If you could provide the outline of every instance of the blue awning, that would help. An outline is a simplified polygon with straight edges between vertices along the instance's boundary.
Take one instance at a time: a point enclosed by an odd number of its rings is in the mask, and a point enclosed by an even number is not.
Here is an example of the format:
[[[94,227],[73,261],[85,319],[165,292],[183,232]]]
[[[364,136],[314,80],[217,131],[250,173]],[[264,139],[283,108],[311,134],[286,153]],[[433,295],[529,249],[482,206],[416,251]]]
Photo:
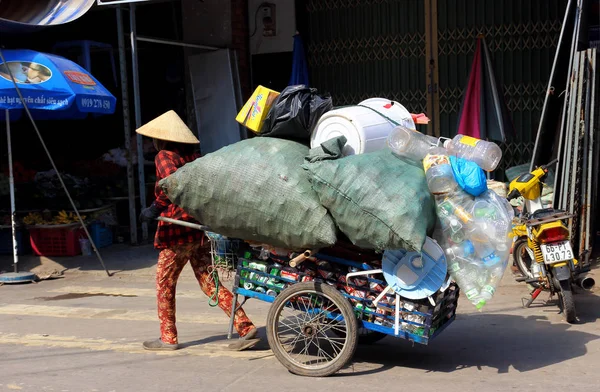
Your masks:
[[[0,3],[0,33],[21,33],[32,32],[48,26],[64,24],[76,20],[87,12],[94,4],[96,0],[2,0]]]

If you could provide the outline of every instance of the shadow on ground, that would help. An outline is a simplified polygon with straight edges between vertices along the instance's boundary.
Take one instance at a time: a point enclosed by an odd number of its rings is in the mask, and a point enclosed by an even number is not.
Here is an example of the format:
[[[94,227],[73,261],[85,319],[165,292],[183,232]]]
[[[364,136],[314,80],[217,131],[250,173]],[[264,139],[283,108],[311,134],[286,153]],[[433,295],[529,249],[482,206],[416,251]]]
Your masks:
[[[526,372],[561,363],[585,355],[587,351],[586,344],[599,338],[600,336],[578,330],[577,324],[573,326],[563,322],[550,322],[545,316],[525,316],[481,313],[483,314],[458,314],[456,321],[426,347],[418,345],[388,337],[379,343],[369,347],[359,347],[355,356],[355,362],[364,362],[382,365],[382,370],[397,366],[424,370],[434,372],[452,372],[462,369],[475,367],[480,369],[484,367],[497,369],[498,373],[507,373],[511,367],[519,372]],[[581,323],[595,322],[600,316],[600,298],[591,294],[583,294],[576,297]]]
[[[579,330],[582,325],[570,325],[556,317],[556,321],[550,321],[545,315],[525,316],[491,313],[479,313],[459,314],[455,322],[427,346],[412,344],[404,340],[388,337],[372,346],[358,345],[353,362],[335,376],[348,377],[379,373],[396,367],[423,370],[427,372],[443,372],[448,373],[470,368],[494,368],[499,373],[508,373],[511,368],[519,372],[527,372],[564,362],[585,355],[587,351],[586,345],[600,336]],[[600,297],[589,293],[584,293],[576,296],[579,315],[582,324],[595,322],[600,316]],[[221,343],[225,345],[238,339],[236,334],[229,342],[224,334],[189,342],[182,342],[183,348],[210,343]],[[259,334],[263,340],[251,350],[262,351],[269,350],[264,327],[259,329]]]

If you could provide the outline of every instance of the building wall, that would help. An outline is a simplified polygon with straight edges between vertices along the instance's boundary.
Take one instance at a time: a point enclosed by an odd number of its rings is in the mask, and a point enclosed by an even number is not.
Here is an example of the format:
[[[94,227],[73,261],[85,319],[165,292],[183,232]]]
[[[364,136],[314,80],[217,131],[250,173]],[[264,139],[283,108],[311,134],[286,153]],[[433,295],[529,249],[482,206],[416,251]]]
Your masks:
[[[243,95],[244,99],[250,96],[250,70],[248,48],[248,0],[205,0],[201,2],[194,0],[182,0],[182,15],[183,33],[185,42],[223,48],[230,48],[236,51]],[[199,52],[196,50],[186,50],[186,56]]]
[[[244,100],[250,97],[251,93],[251,80],[249,44],[248,9],[248,0],[231,0],[232,19],[231,17],[232,38],[231,47],[237,52],[238,64],[240,75],[240,81],[242,88],[242,92]]]
[[[231,0],[205,0],[201,2],[196,0],[182,0],[182,12],[184,40],[187,42],[211,46],[222,47],[230,47],[232,40],[232,15]]]
[[[320,90],[331,92],[336,105],[355,104],[368,97],[384,97],[396,100],[415,113],[434,108],[441,136],[456,135],[456,124],[475,49],[476,38],[480,33],[484,34],[493,58],[496,75],[504,89],[506,99],[518,135],[504,147],[506,159],[502,163],[507,166],[523,163],[531,153],[567,1],[563,0],[343,0],[306,0],[308,15],[308,58],[312,85]],[[427,38],[429,34],[436,39],[437,64],[432,65],[431,59],[427,57],[435,42]],[[432,69],[438,70],[439,82],[431,81]],[[437,6],[437,19],[426,10]]]

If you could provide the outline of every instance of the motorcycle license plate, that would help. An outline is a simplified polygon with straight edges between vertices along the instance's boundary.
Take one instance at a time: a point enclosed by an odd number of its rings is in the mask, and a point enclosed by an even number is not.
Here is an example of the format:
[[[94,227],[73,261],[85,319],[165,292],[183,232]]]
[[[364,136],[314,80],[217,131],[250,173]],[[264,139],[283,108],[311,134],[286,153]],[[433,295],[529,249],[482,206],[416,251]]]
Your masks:
[[[571,245],[569,241],[564,241],[550,244],[546,244],[540,245],[544,260],[545,264],[552,264],[564,261],[573,259],[573,253]]]

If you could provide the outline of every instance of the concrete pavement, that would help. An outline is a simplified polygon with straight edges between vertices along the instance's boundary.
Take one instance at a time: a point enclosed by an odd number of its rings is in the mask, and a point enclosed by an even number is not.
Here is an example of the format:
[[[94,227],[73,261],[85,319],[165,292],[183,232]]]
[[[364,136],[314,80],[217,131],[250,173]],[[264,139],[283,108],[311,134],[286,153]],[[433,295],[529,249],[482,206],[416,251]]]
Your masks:
[[[525,287],[513,283],[508,276],[493,300],[483,312],[477,312],[465,299],[460,300],[457,321],[427,347],[388,337],[374,346],[360,346],[352,364],[335,377],[312,379],[295,376],[286,371],[272,355],[265,342],[254,350],[243,352],[226,351],[227,320],[220,309],[210,307],[194,281],[190,270],[186,268],[178,288],[178,326],[183,350],[169,353],[153,353],[142,351],[141,341],[158,336],[153,278],[145,274],[118,273],[110,278],[95,273],[67,272],[64,278],[25,285],[0,286],[0,390],[47,391],[252,391],[279,390],[293,391],[342,389],[365,390],[375,389],[429,391],[546,391],[557,388],[594,388],[600,381],[597,365],[600,361],[600,329],[597,320],[600,315],[600,298],[593,294],[576,295],[581,324],[567,325],[554,306],[521,309],[520,298],[527,294]],[[250,300],[245,309],[257,325],[264,326],[268,304]]]

